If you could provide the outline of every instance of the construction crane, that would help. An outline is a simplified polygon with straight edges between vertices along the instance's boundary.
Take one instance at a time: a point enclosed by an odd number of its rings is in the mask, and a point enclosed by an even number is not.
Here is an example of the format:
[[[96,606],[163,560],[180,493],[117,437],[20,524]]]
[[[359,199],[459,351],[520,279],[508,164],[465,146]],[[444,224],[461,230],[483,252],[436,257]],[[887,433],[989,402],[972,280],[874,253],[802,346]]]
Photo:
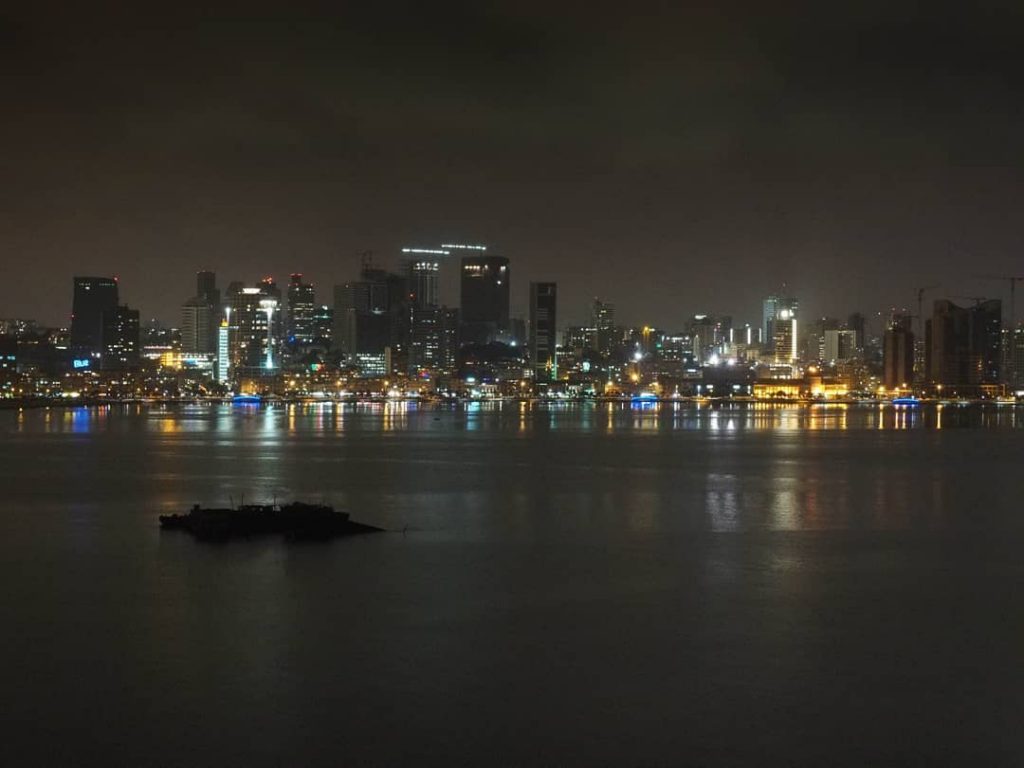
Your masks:
[[[975,275],[974,277],[978,279],[989,280],[999,280],[1008,281],[1010,289],[1009,297],[1010,301],[1009,324],[1011,332],[1016,328],[1015,299],[1015,287],[1018,282],[1024,281],[1024,276],[988,275]]]
[[[1010,335],[1009,339],[1011,353],[1006,357],[1007,369],[1004,376],[1013,384],[1017,384],[1018,379],[1016,352],[1016,335],[1017,324],[1015,308],[1015,289],[1018,282],[1024,281],[1024,276],[990,275],[975,275],[977,279],[992,280],[1004,280],[1009,282],[1010,293],[1009,326]]]
[[[974,296],[956,295],[952,295],[948,298],[968,300],[974,301],[976,306],[980,305],[983,302],[988,300],[988,297],[984,296]]]

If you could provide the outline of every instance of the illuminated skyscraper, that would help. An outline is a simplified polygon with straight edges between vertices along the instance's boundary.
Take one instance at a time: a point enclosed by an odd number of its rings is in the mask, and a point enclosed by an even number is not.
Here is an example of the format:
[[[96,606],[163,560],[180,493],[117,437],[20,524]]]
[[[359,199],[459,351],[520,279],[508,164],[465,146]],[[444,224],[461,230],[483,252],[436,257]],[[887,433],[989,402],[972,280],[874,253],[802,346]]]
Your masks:
[[[258,287],[243,288],[231,297],[230,318],[231,327],[230,340],[230,365],[232,376],[257,376],[275,372],[280,366],[279,338],[275,331],[279,324],[279,299],[267,290],[265,283]]]
[[[798,328],[796,315],[794,311],[787,307],[779,309],[777,314],[771,323],[773,334],[774,358],[776,363],[783,364],[791,364],[797,361],[798,355]]]
[[[219,382],[226,384],[230,379],[230,328],[228,319],[225,316],[221,321],[218,331],[218,348],[216,372],[216,377]],[[226,314],[230,315],[230,311]]]
[[[786,321],[787,323],[798,315],[799,303],[795,297],[782,297],[773,295],[765,298],[763,302],[763,315],[762,328],[764,343],[770,345],[774,345],[775,333],[775,321],[783,310],[788,311]]]
[[[443,367],[442,343],[443,321],[439,290],[440,256],[447,255],[447,251],[427,249],[403,249],[404,253],[417,257],[407,263],[410,303],[409,373],[415,375],[426,370],[435,370]]]
[[[424,248],[403,248],[402,253],[406,259],[405,266],[409,283],[409,290],[413,308],[423,308],[436,307],[440,306],[440,281],[441,259],[449,254],[448,250]]]
[[[132,370],[139,367],[140,357],[140,334],[139,311],[125,306],[118,306],[103,313],[102,328],[102,338],[103,348],[102,367],[106,370]]]
[[[291,275],[287,293],[288,304],[287,311],[286,340],[288,345],[294,347],[301,347],[311,345],[316,335],[316,323],[315,316],[317,308],[315,301],[314,285],[302,281],[302,274],[296,273]]]

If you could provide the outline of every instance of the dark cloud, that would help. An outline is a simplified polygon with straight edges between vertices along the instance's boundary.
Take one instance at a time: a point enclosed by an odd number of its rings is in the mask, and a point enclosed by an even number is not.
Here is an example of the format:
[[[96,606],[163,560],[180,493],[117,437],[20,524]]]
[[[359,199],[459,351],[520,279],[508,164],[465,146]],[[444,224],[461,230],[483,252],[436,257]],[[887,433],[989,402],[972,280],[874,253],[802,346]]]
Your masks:
[[[512,258],[520,302],[529,278],[559,280],[565,318],[581,318],[587,297],[598,294],[618,300],[627,319],[677,326],[694,311],[722,311],[755,320],[759,297],[786,280],[815,312],[871,311],[910,300],[921,279],[960,285],[974,272],[1017,271],[1022,242],[1016,223],[1021,153],[1022,13],[1017,4],[724,3],[688,8],[678,3],[343,3],[311,11],[230,7],[39,8],[0,21],[2,84],[0,237],[7,279],[0,284],[0,315],[65,316],[73,272],[119,273],[128,300],[171,321],[197,267],[214,267],[227,279],[303,270],[324,288],[353,274],[356,252],[374,248],[385,262],[404,244],[456,239],[485,240]]]

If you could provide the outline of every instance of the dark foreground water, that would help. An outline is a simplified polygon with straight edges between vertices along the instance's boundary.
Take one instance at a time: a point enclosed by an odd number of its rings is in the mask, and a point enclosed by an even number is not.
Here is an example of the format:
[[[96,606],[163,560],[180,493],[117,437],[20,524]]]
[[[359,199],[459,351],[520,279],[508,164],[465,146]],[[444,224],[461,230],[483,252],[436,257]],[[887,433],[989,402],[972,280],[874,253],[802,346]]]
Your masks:
[[[0,412],[0,761],[5,765],[781,765],[1021,765],[1024,755],[1024,411],[956,409],[910,413],[878,408],[701,410],[510,406],[498,409],[417,410],[404,407],[128,408]],[[247,499],[325,499],[395,533],[305,547],[266,542],[209,546],[157,528],[157,515],[198,502],[219,503]]]

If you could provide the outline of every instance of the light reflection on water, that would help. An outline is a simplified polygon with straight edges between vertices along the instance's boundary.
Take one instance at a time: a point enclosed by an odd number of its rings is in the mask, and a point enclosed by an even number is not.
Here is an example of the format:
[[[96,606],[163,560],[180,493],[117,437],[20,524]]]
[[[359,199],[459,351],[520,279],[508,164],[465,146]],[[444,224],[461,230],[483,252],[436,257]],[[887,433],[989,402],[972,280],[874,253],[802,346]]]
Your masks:
[[[491,764],[498,753],[516,765],[536,762],[537,750],[522,734],[540,734],[558,764],[726,764],[757,764],[766,751],[799,757],[792,764],[949,764],[950,743],[960,739],[971,757],[983,743],[1008,751],[959,764],[1009,765],[1021,705],[1019,630],[1024,449],[1015,408],[707,407],[677,403],[639,410],[624,404],[481,403],[439,408],[388,403],[246,407],[111,407],[0,412],[0,476],[6,505],[0,517],[0,577],[13,588],[5,606],[9,696],[6,714],[17,754],[44,754],[38,764],[153,764],[155,743],[165,764],[340,764]],[[303,548],[261,541],[212,548],[158,530],[156,515],[200,503],[236,503],[298,497],[335,503],[362,520],[402,532]],[[835,749],[853,732],[871,751]],[[456,722],[464,737],[439,740]],[[110,723],[127,723],[112,742]],[[916,751],[935,744],[926,761]]]
[[[590,432],[600,424],[605,433],[625,429],[640,433],[668,430],[698,430],[718,434],[765,430],[782,432],[863,429],[886,431],[955,428],[1019,428],[1024,424],[1019,408],[972,405],[939,405],[913,408],[882,405],[821,404],[803,405],[746,404],[716,408],[679,403],[645,404],[641,408],[625,403],[530,403],[472,402],[459,406],[417,404],[398,400],[379,403],[330,403],[229,406],[173,406],[115,405],[17,410],[12,430],[84,434],[110,428],[108,421],[125,421],[126,417],[141,417],[149,430],[170,435],[181,432],[233,431],[255,427],[269,437],[284,433],[343,432],[349,420],[357,420],[360,428],[386,432],[422,429],[424,413],[436,420],[440,416],[453,417],[451,423],[468,433],[496,426],[504,429],[513,415],[518,432],[567,429]]]
[[[509,505],[548,511],[568,525],[583,525],[581,514],[612,529],[620,522],[631,532],[677,527],[727,531],[755,528],[783,531],[862,526],[877,529],[954,524],[965,493],[955,480],[964,463],[957,451],[979,451],[979,437],[991,446],[1012,437],[1019,423],[1015,409],[963,407],[905,409],[848,405],[710,407],[676,403],[638,409],[627,404],[476,403],[438,407],[393,401],[363,404],[277,404],[254,407],[146,407],[140,405],[22,411],[1,422],[5,431],[25,437],[29,455],[35,439],[67,436],[90,443],[94,448],[62,471],[84,474],[79,487],[91,490],[93,479],[105,477],[108,488],[134,483],[136,493],[155,495],[166,508],[197,499],[221,503],[230,497],[312,497],[373,509],[378,523],[436,530],[477,530],[512,525],[516,516],[496,520]],[[61,439],[40,444],[50,464],[63,462]],[[611,492],[617,501],[610,509],[601,501]]]

